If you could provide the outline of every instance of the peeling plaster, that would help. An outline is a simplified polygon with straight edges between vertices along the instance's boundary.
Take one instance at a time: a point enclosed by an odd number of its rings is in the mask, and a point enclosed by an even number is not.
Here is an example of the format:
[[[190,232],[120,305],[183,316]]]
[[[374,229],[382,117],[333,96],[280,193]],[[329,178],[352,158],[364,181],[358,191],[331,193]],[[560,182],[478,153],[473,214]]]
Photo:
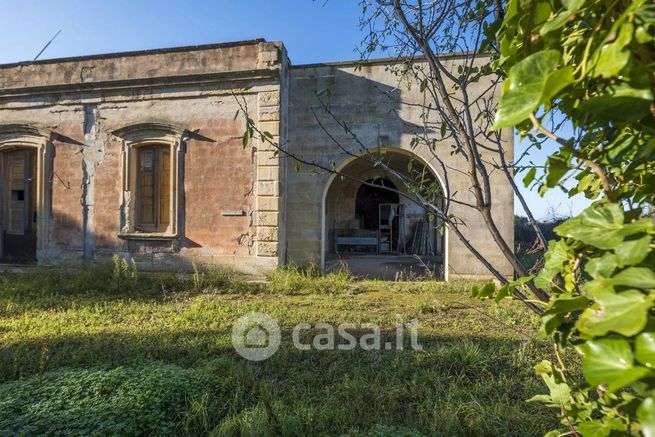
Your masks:
[[[95,186],[94,178],[96,168],[105,160],[106,147],[106,143],[103,136],[98,134],[100,130],[98,125],[99,113],[97,106],[94,104],[88,104],[84,106],[84,138],[85,144],[83,150],[82,169],[83,173],[82,186],[82,196],[81,200],[83,213],[83,252],[85,261],[92,261],[94,257],[94,228],[93,221]]]

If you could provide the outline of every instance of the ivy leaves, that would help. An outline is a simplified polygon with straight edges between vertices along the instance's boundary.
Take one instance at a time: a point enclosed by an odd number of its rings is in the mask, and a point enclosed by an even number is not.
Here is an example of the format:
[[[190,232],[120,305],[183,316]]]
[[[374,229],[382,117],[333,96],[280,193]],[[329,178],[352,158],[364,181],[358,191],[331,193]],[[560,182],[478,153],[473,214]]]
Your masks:
[[[645,366],[649,368],[655,368],[655,333],[649,332],[645,332],[636,337],[635,343],[635,353],[637,360]]]
[[[653,229],[654,225],[652,219],[644,218],[632,223],[624,224],[624,213],[622,207],[618,204],[605,204],[590,207],[584,210],[582,214],[559,225],[555,230],[558,235],[578,240],[586,244],[602,249],[609,250],[621,245],[626,237]]]
[[[638,264],[645,260],[650,251],[651,240],[650,236],[646,235],[641,238],[624,242],[614,250],[616,260],[616,264],[620,267],[628,266]]]
[[[650,369],[635,365],[632,351],[628,342],[623,339],[601,339],[587,342],[578,348],[584,356],[583,365],[583,373],[587,381],[593,386],[607,384],[609,390],[614,391],[626,386],[650,373]]]
[[[561,53],[556,50],[544,50],[531,55],[515,65],[510,69],[508,79],[505,85],[506,90],[501,99],[495,119],[494,125],[495,129],[516,125],[527,119],[542,103],[546,103],[562,89],[569,85],[573,80],[573,70],[569,67],[557,69],[561,59]]]
[[[568,119],[574,128],[569,138],[557,138],[558,151],[547,158],[543,176],[538,180],[540,194],[554,187],[561,187],[571,196],[581,193],[591,199],[606,198],[554,229],[561,239],[550,241],[543,268],[534,279],[534,285],[550,291],[552,297],[542,316],[542,333],[552,337],[558,348],[575,348],[582,356],[582,371],[587,385],[575,388],[566,382],[566,368],[558,355],[558,364],[541,363],[535,367],[551,393],[533,398],[561,411],[563,428],[547,435],[574,434],[604,436],[617,432],[655,436],[655,239],[654,217],[645,216],[641,207],[655,204],[655,115],[653,103],[655,88],[655,6],[649,0],[618,0],[611,3],[587,0],[510,0],[498,37],[500,52],[497,65],[507,71],[507,78],[494,125],[495,129],[514,126],[540,148],[538,135],[529,131],[538,123],[554,114]],[[533,168],[523,178],[527,187],[537,176]],[[563,187],[562,180],[578,181],[573,188]]]
[[[652,299],[637,290],[629,290],[619,293],[604,291],[595,294],[595,304],[583,312],[576,326],[580,333],[590,338],[604,336],[611,332],[615,332],[627,336],[632,336],[638,334],[646,327],[648,312],[653,304]]]
[[[608,393],[614,393],[627,386],[632,386],[637,396],[642,396],[645,403],[655,386],[644,381],[655,381],[655,339],[653,310],[655,302],[655,273],[653,269],[655,225],[651,217],[636,218],[638,211],[625,212],[620,204],[600,201],[554,229],[562,239],[550,242],[543,269],[535,279],[535,284],[550,289],[554,295],[542,317],[542,333],[556,336],[560,344],[567,346],[571,338],[576,338],[577,350],[583,355],[582,372],[590,387],[605,386]],[[578,431],[594,434],[598,432],[604,435],[610,429],[619,429],[626,426],[625,419],[616,411],[604,408],[605,414],[617,416],[611,420],[581,420]],[[569,405],[561,404],[566,408],[576,412],[579,408],[599,408],[603,402],[616,402],[616,398],[595,401],[598,405],[591,405],[584,397],[577,399],[572,390]],[[563,381],[555,382],[555,368],[551,374],[541,375],[552,394],[541,401],[547,402],[565,390]],[[646,421],[654,419],[645,405],[637,416]],[[655,419],[652,424],[655,431]]]
[[[631,42],[634,31],[634,27],[631,22],[626,22],[620,27],[617,38],[610,43],[601,46],[592,58],[591,63],[593,70],[593,75],[606,78],[610,78],[618,74],[626,65],[630,56],[630,51],[626,50],[626,46]]]

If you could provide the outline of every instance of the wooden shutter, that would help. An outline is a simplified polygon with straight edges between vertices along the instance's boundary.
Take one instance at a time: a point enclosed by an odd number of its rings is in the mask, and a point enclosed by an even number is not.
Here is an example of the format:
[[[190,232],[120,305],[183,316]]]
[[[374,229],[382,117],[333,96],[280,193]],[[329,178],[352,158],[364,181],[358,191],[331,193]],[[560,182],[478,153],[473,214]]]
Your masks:
[[[12,153],[7,156],[8,178],[8,214],[7,233],[17,235],[22,235],[26,232],[27,218],[27,202],[26,181],[27,157],[27,153]]]
[[[159,208],[159,216],[158,225],[160,231],[165,231],[169,224],[170,220],[170,181],[171,177],[170,166],[170,147],[160,147],[159,172],[159,188],[158,192]]]
[[[142,231],[150,231],[165,232],[169,226],[170,220],[171,194],[171,157],[170,146],[151,146],[140,148],[138,152],[137,201],[138,220],[137,225]]]
[[[139,173],[138,177],[139,187],[139,224],[141,227],[148,228],[154,227],[155,223],[155,213],[154,209],[155,201],[155,154],[152,148],[139,149]]]

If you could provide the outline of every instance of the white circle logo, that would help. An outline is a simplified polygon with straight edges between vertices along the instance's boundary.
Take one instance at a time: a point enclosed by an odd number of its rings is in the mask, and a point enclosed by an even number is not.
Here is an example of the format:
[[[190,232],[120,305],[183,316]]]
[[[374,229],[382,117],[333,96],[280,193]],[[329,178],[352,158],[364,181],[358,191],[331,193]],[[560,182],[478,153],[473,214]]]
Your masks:
[[[239,318],[233,327],[232,332],[232,342],[236,352],[244,358],[253,361],[263,361],[270,357],[276,352],[280,345],[281,337],[280,329],[275,319],[264,313],[252,312]]]

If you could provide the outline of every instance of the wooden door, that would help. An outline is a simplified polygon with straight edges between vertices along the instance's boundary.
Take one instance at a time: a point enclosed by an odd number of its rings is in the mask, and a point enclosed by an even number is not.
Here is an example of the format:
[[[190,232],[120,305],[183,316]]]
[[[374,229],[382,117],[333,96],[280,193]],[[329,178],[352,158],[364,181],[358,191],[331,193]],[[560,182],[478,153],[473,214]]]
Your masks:
[[[36,260],[36,154],[31,150],[19,150],[4,153],[2,171],[2,184],[3,188],[2,205],[2,230],[3,234],[2,243],[2,258],[4,262],[32,262]]]

